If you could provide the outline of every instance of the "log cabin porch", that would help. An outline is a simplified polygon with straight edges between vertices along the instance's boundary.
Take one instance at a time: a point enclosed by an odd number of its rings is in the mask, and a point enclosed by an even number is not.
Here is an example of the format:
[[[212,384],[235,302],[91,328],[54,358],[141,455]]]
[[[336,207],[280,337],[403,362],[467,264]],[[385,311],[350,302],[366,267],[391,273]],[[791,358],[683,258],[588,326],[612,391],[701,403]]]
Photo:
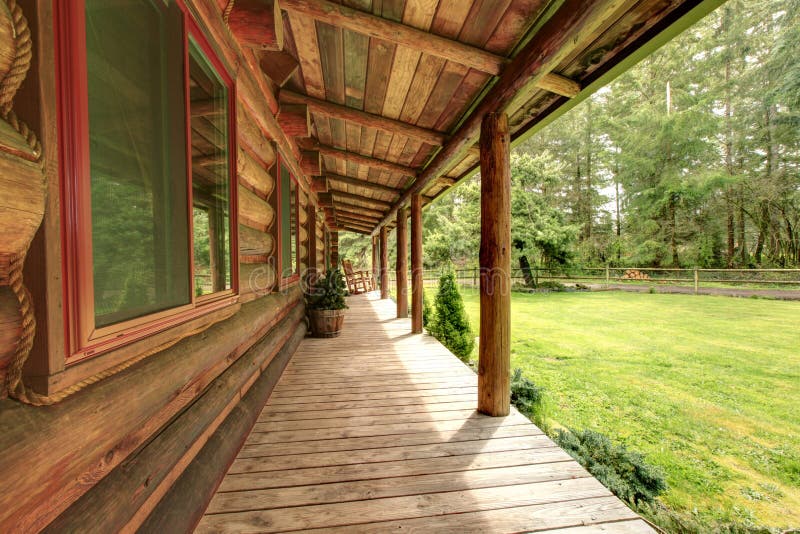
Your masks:
[[[477,375],[433,338],[426,335],[410,335],[410,319],[397,319],[395,303],[374,293],[348,297],[345,331],[335,339],[305,338],[288,364],[250,434],[224,478],[198,526],[197,532],[277,532],[321,529],[332,532],[497,532],[554,531],[578,534],[594,532],[642,533],[655,531],[574,461],[526,418],[513,409],[506,417],[490,417],[476,413]]]
[[[0,495],[0,532],[182,532],[200,525],[201,531],[336,529],[490,530],[647,531],[647,527],[510,407],[510,148],[557,118],[723,2],[712,0],[0,0],[0,448],[4,488]],[[480,368],[477,376],[422,332],[422,209],[479,169],[482,177]],[[381,293],[351,298],[345,333],[336,340],[307,340],[302,284],[338,264],[338,234],[345,231],[372,235],[372,269]],[[397,269],[397,304],[387,301],[390,267]],[[388,232],[397,232],[397,264],[389,267]]]

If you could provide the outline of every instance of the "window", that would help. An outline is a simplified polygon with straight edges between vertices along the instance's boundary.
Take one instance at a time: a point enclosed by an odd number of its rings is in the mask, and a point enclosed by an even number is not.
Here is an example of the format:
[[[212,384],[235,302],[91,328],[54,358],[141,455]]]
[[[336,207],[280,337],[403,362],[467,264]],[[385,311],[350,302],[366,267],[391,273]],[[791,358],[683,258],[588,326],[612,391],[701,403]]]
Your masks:
[[[281,242],[281,267],[282,279],[290,279],[299,274],[297,257],[298,257],[297,243],[298,239],[298,205],[297,184],[285,165],[281,162],[280,169],[280,208],[281,218],[280,222]]]
[[[233,82],[182,4],[173,0],[87,0],[58,3],[60,59],[63,209],[67,329],[71,355],[68,362],[116,347],[230,302],[235,295],[235,191],[231,177],[234,167]]]

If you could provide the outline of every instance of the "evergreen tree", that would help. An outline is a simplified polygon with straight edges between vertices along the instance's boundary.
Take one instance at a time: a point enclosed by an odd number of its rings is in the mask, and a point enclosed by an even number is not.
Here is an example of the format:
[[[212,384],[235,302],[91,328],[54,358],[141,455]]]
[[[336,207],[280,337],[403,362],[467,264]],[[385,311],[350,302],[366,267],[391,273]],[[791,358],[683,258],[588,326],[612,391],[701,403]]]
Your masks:
[[[428,332],[439,340],[446,347],[461,359],[467,361],[474,347],[474,338],[461,296],[457,288],[455,274],[452,270],[448,270],[440,277],[439,289],[434,302],[435,309],[428,326]]]

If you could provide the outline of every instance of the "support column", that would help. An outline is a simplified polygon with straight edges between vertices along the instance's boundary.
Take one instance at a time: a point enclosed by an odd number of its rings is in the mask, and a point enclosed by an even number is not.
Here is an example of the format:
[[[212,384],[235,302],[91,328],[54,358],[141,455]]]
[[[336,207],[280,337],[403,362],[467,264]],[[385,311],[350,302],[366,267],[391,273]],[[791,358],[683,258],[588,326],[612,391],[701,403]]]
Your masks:
[[[330,258],[331,268],[335,269],[339,267],[338,242],[338,231],[330,232]]]
[[[407,220],[407,211],[405,207],[401,207],[397,213],[397,258],[396,262],[397,318],[408,318],[408,283],[407,279],[408,263],[407,251],[408,247]]]
[[[388,248],[387,243],[388,231],[386,226],[382,226],[380,232],[380,279],[381,299],[385,299],[389,298],[389,282],[388,259]]]
[[[508,118],[505,113],[488,113],[483,119],[480,136],[481,201],[480,290],[480,327],[478,385],[478,411],[491,416],[504,416],[510,413],[510,288],[511,248],[510,221],[511,217],[510,200],[510,140]]]
[[[375,290],[379,282],[379,255],[378,240],[378,236],[372,236],[372,278],[374,286],[372,289]]]
[[[411,198],[411,253],[412,275],[412,333],[418,334],[423,332],[423,261],[422,256],[423,252],[422,243],[422,199],[420,194],[414,194]]]
[[[306,278],[310,277],[315,279],[318,270],[317,259],[317,236],[316,232],[317,224],[316,206],[309,200],[307,207],[307,225],[306,225],[308,233],[308,253]]]

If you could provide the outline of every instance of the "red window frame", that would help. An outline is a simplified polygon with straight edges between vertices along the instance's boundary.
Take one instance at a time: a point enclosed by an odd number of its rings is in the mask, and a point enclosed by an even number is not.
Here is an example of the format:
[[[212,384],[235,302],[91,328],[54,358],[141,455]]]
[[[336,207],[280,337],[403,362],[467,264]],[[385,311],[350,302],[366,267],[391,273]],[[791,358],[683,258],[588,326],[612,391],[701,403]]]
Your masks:
[[[62,262],[66,364],[70,365],[141,339],[158,332],[238,302],[239,287],[237,182],[236,175],[236,82],[214,51],[209,41],[182,1],[175,0],[182,12],[184,89],[185,93],[187,210],[189,235],[187,252],[189,263],[190,288],[194,288],[192,169],[191,146],[191,120],[189,94],[189,40],[190,36],[228,88],[229,226],[231,289],[197,297],[190,291],[190,303],[100,328],[95,328],[92,242],[88,107],[87,56],[85,33],[85,4],[76,0],[54,0],[54,24],[57,65],[56,71],[59,149]]]
[[[275,255],[278,275],[280,278],[280,287],[285,288],[293,284],[298,283],[300,279],[299,242],[300,231],[299,224],[299,183],[295,175],[291,170],[289,166],[283,163],[284,158],[280,151],[277,155],[276,166],[276,200],[277,198],[276,221],[275,226],[276,230],[277,254]],[[290,198],[290,202],[293,202],[296,208],[297,220],[295,226],[295,242],[296,246],[295,257],[296,270],[289,276],[284,278],[283,274],[284,270],[283,261],[284,254],[283,249],[283,233],[281,225],[283,221],[283,185],[282,170],[284,166],[289,176],[289,179],[295,183],[295,191],[294,198]],[[291,228],[291,219],[289,222]]]

